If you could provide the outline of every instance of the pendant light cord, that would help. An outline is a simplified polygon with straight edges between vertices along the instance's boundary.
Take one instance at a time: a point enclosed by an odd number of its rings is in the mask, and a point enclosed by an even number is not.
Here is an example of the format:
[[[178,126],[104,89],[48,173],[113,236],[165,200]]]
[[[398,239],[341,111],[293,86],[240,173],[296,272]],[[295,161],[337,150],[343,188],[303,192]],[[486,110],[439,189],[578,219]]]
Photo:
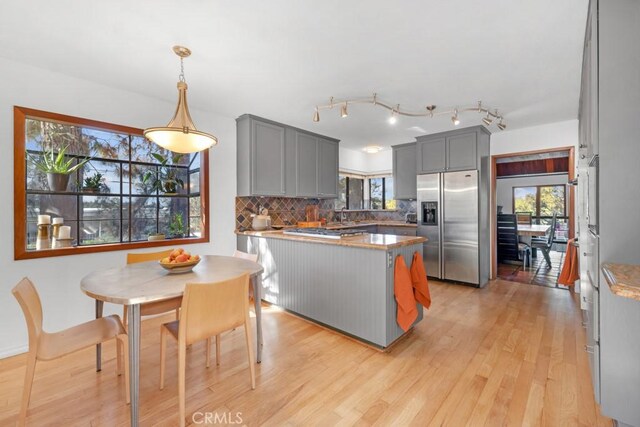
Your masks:
[[[183,62],[184,58],[182,57],[180,57],[180,68],[179,81],[182,82],[187,82],[185,81],[184,70],[184,64]]]

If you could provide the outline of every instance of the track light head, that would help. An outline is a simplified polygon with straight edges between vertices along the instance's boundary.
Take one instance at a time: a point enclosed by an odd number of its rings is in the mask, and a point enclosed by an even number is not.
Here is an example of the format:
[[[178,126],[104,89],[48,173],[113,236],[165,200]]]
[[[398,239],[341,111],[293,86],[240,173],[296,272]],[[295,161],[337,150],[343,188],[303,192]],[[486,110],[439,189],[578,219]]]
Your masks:
[[[505,130],[507,126],[507,125],[503,123],[502,119],[500,119],[500,121],[497,125],[497,127],[501,130]]]
[[[397,119],[395,111],[395,109],[392,109],[391,114],[391,115],[388,120],[389,124],[393,125],[397,123]]]
[[[316,109],[313,116],[313,122],[319,122],[320,120],[319,112],[317,108]]]
[[[490,116],[488,112],[486,116],[482,119],[483,123],[487,126],[489,126],[493,123],[493,119]]]
[[[346,102],[342,105],[341,109],[341,113],[340,114],[341,118],[345,118],[348,117],[347,103]]]
[[[452,122],[455,126],[458,126],[460,123],[460,121],[458,117],[458,110],[456,109],[454,110],[454,114],[451,118]]]

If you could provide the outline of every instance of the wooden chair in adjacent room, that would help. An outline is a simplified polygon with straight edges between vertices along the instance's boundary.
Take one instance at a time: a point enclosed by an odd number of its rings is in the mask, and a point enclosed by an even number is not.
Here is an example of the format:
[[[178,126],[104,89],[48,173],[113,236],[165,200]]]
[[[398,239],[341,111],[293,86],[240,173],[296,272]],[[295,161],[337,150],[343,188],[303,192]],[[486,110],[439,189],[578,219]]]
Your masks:
[[[518,224],[532,225],[532,212],[515,212],[515,213],[517,220],[517,224]]]
[[[541,250],[545,259],[548,268],[552,268],[552,263],[550,258],[550,254],[554,241],[556,229],[557,221],[557,214],[554,213],[553,216],[551,226],[547,235],[541,238],[533,238],[532,240],[531,247],[537,249]]]
[[[522,259],[525,269],[530,263],[531,248],[524,243],[519,242],[517,228],[517,218],[515,214],[497,214],[497,246],[498,262],[520,261]],[[524,256],[521,258],[521,253]]]
[[[186,284],[181,310],[181,316],[179,320],[163,324],[161,328],[160,373],[160,389],[164,389],[164,384],[166,357],[166,338],[168,334],[178,341],[178,385],[180,426],[185,426],[186,408],[186,346],[195,342],[204,340],[240,326],[244,326],[251,382],[251,387],[255,390],[255,364],[252,343],[249,309],[249,302],[247,295],[249,284],[249,275],[245,273],[239,277],[215,283],[190,283]],[[210,348],[207,344],[207,366],[209,366],[210,354]]]
[[[36,365],[36,361],[49,361],[115,338],[117,342],[117,372],[119,376],[124,369],[125,378],[126,402],[130,402],[128,356],[128,338],[119,316],[114,315],[97,319],[54,333],[48,333],[43,330],[43,317],[41,301],[35,287],[29,279],[24,278],[13,288],[12,293],[21,306],[28,327],[29,347],[20,414],[18,420],[18,425],[23,426],[26,420]]]
[[[155,302],[140,304],[140,313],[141,317],[166,313],[174,310],[176,315],[176,320],[179,319],[179,314],[182,297],[178,297]],[[127,253],[127,264],[131,264],[152,261],[158,261],[163,258],[168,257],[172,250],[165,250],[167,251],[139,253]],[[126,327],[127,321],[127,306],[124,306],[123,315],[123,322]]]

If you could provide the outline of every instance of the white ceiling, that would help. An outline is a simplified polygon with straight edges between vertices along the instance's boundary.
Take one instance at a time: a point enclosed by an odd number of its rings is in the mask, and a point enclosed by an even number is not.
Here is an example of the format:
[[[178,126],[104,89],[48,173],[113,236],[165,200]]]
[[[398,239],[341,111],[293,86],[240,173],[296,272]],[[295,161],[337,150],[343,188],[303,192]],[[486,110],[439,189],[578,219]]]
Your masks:
[[[412,141],[415,136],[452,128],[449,118],[401,118],[395,126],[387,124],[388,111],[368,105],[352,105],[347,119],[340,119],[337,111],[324,111],[318,124],[311,121],[315,104],[327,104],[329,97],[362,97],[377,92],[380,97],[409,109],[421,109],[429,103],[444,107],[472,105],[479,100],[503,113],[510,129],[577,118],[582,50],[588,0],[465,0],[451,1],[333,0],[311,1],[289,0],[157,0],[131,1],[13,0],[0,3],[0,56],[120,88],[174,101],[179,64],[170,47],[179,43],[189,47],[195,53],[184,63],[191,107],[216,112],[233,118],[247,112],[342,139],[345,147],[359,148],[369,144],[388,145]],[[460,126],[480,124],[480,115],[467,113]]]

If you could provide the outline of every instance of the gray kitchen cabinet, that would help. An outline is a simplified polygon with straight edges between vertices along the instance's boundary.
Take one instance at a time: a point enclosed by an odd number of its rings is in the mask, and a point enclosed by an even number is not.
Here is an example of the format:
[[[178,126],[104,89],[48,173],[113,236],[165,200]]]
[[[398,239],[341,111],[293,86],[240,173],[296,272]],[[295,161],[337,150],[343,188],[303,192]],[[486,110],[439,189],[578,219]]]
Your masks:
[[[246,114],[237,118],[237,196],[268,196],[318,198],[337,198],[338,167],[339,157],[338,140],[333,139],[252,115]]]
[[[338,167],[339,151],[337,142],[321,138],[318,138],[317,144],[318,148],[318,162],[317,167],[318,173],[317,192],[320,197],[325,198],[338,198]]]
[[[446,170],[446,138],[440,137],[441,138],[417,139],[416,151],[417,159],[416,172],[421,173],[442,172]]]
[[[296,196],[311,197],[316,197],[318,192],[318,150],[317,137],[300,132],[296,132],[296,186]]]
[[[582,288],[585,292],[585,317],[587,321],[587,350],[591,366],[595,400],[600,403],[601,414],[616,419],[617,425],[640,426],[640,371],[638,363],[640,357],[640,302],[617,295],[611,290],[600,269],[603,263],[640,264],[640,254],[638,247],[640,232],[634,212],[640,211],[640,190],[631,177],[640,157],[640,146],[637,141],[640,130],[640,122],[636,119],[640,114],[640,82],[637,77],[640,66],[640,50],[636,47],[640,36],[640,2],[625,0],[590,0],[584,45],[579,120],[580,158],[578,162],[581,171],[588,170],[588,178],[579,180],[579,185],[584,185],[587,202],[579,204],[579,231],[579,243],[585,265],[586,277],[581,276]],[[599,145],[598,140],[607,141]]]
[[[416,182],[416,143],[410,143],[408,144],[397,145],[392,147],[394,198],[397,200],[413,200],[417,198]]]
[[[385,234],[401,236],[417,236],[417,228],[397,226],[379,225],[378,228],[378,234]]]
[[[467,128],[418,137],[416,148],[417,174],[430,173],[448,171],[474,170],[479,168],[479,159],[483,155],[479,152],[478,145],[481,138],[487,138],[491,134],[484,126],[476,126]]]

